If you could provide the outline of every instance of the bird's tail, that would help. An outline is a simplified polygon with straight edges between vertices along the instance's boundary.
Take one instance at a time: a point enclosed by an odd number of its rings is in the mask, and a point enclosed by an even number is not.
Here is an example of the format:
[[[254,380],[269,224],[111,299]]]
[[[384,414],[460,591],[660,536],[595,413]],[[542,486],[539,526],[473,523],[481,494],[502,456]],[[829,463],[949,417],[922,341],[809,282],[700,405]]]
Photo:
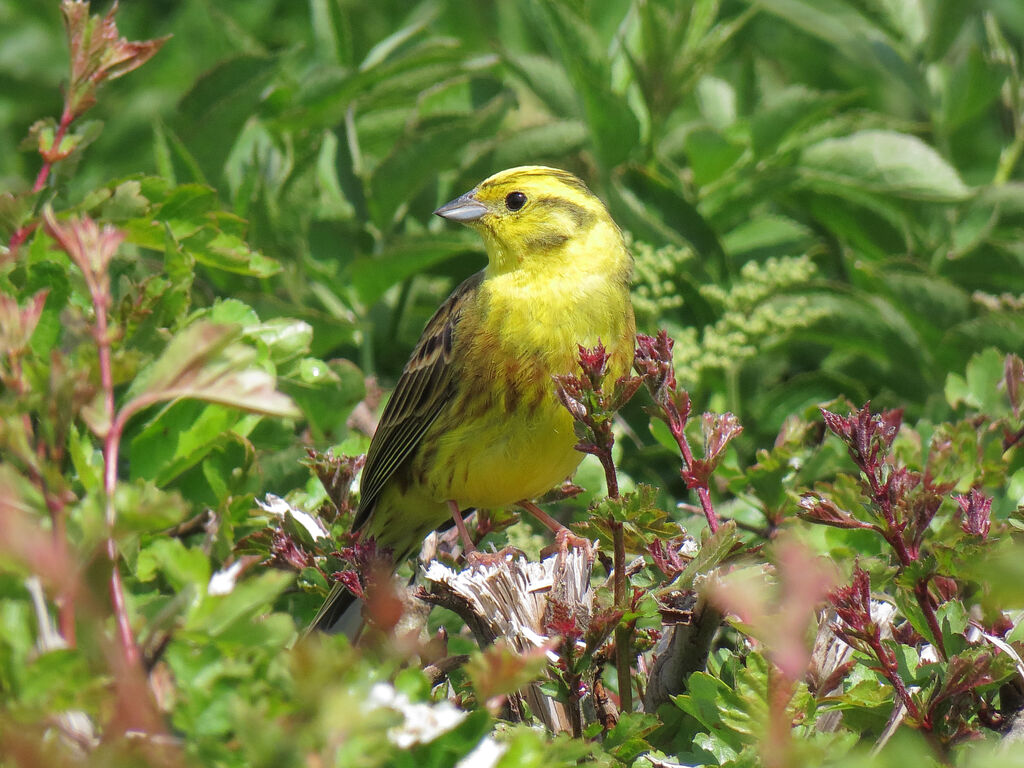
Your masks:
[[[304,634],[307,635],[314,631],[321,631],[330,634],[344,634],[352,641],[356,640],[363,624],[362,615],[363,600],[356,597],[340,582],[336,582],[321,608],[312,621]]]

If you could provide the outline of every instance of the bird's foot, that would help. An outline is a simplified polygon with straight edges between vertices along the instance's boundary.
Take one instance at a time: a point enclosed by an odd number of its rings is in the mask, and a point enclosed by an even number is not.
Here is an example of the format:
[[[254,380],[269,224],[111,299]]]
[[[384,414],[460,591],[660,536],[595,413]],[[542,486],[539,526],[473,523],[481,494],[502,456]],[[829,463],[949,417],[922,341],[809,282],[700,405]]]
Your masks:
[[[589,559],[593,557],[591,541],[584,537],[581,537],[575,534],[568,528],[563,526],[560,530],[556,532],[555,542],[541,551],[542,558],[555,554],[560,554],[564,555],[570,547],[582,549]]]
[[[492,552],[483,552],[479,550],[470,551],[465,554],[466,563],[471,567],[493,567],[499,564],[509,557],[525,557],[525,554],[517,548],[510,546],[506,546],[499,550]]]

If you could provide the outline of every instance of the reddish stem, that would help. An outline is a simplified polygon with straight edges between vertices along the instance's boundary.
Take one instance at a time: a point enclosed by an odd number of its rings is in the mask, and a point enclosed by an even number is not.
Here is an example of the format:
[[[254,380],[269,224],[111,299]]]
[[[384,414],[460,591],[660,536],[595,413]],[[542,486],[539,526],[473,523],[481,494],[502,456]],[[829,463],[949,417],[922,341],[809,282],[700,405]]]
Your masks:
[[[914,701],[900,677],[895,659],[883,645],[877,631],[874,636],[868,639],[868,643],[871,649],[879,663],[879,670],[893,686],[899,699],[913,719],[920,723],[925,730],[930,730],[932,724],[922,721],[920,713]]]
[[[110,296],[97,286],[91,286],[96,319],[96,338],[105,416],[109,426],[104,441],[104,480],[105,514],[107,529],[107,553],[111,563],[110,593],[122,649],[127,663],[131,666],[138,665],[140,658],[127,613],[123,582],[119,568],[117,547],[114,538],[114,527],[116,520],[116,510],[114,504],[114,494],[116,489],[119,446],[126,414],[115,415],[114,391],[110,339],[106,311]]]
[[[620,623],[614,631],[616,647],[616,669],[620,703],[620,711],[627,712],[632,711],[632,686],[630,650],[632,633],[630,627]],[[623,524],[610,517],[608,521],[613,537],[613,594],[615,607],[624,611],[629,608],[626,597],[626,560]],[[607,437],[607,443],[597,455],[604,469],[609,498],[619,499],[619,490],[616,471],[611,451],[613,437],[609,431]]]
[[[947,655],[945,649],[941,629],[936,616],[932,599],[928,589],[928,577],[918,580],[914,587],[914,592],[918,602],[924,613],[926,621],[933,635],[936,647],[943,661],[947,660]]]
[[[788,711],[788,705],[792,697],[794,683],[775,666],[769,668],[767,684],[768,688],[769,722],[765,748],[762,755],[765,765],[769,768],[781,768],[792,764],[791,757],[792,719]]]
[[[75,116],[70,110],[66,103],[61,118],[50,149],[54,151],[58,150],[63,139]],[[44,161],[37,175],[32,191],[34,193],[40,192],[45,186],[53,163],[44,156]]]
[[[881,510],[886,525],[882,535],[893,548],[902,567],[906,567],[918,559],[919,553],[909,551],[903,536],[903,530],[897,522],[888,496],[881,487],[875,472],[868,467],[861,467],[867,477],[875,502]],[[941,632],[933,602],[927,588],[929,579],[925,578],[917,583],[914,588],[915,597],[933,634],[936,648],[942,660],[947,659]]]
[[[14,255],[18,249],[28,238],[37,226],[38,222],[33,221],[18,228],[12,235],[8,245],[10,258]],[[59,147],[75,117],[66,103],[54,138],[50,148],[55,149]],[[54,162],[49,160],[44,156],[42,165],[38,173],[32,189],[32,193],[38,193],[44,189]]]
[[[692,452],[684,431],[684,423],[677,412],[673,414],[677,427],[670,428],[680,450],[684,464],[681,474],[691,473],[694,462]],[[710,497],[710,490],[706,483],[697,487],[698,496],[710,530],[713,534],[719,530],[719,521],[713,507]]]
[[[710,498],[710,492],[707,486],[702,486],[697,489],[703,511],[706,517],[710,529],[713,534],[719,530],[719,522],[716,514],[713,509]]]

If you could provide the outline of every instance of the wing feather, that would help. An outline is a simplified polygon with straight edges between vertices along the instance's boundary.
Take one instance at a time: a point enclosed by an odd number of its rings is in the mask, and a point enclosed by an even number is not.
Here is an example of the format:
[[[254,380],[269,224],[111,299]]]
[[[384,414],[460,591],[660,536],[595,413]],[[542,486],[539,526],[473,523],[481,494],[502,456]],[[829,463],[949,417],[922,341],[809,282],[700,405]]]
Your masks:
[[[484,275],[480,272],[467,279],[454,291],[429,321],[402,374],[391,398],[386,406],[368,451],[361,481],[359,506],[352,528],[356,531],[365,524],[381,492],[397,470],[418,446],[424,434],[452,397],[454,385],[452,358],[453,340],[464,308],[476,293]]]

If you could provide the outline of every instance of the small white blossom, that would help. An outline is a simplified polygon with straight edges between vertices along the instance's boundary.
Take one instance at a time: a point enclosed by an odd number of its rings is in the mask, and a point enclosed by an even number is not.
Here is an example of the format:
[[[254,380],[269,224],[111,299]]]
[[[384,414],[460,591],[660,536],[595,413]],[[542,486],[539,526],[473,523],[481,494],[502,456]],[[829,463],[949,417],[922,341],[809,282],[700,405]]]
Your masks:
[[[388,740],[404,750],[416,744],[429,743],[442,734],[453,729],[465,719],[466,713],[445,700],[436,704],[414,703],[403,693],[386,683],[376,683],[370,691],[369,701],[371,705],[395,710],[402,714],[404,722],[388,730]]]
[[[472,751],[455,764],[455,768],[493,768],[508,749],[507,744],[497,742],[490,736],[485,736]]]
[[[273,494],[266,494],[266,502],[256,498],[256,504],[263,510],[273,515],[283,518],[286,512],[291,514],[294,519],[307,530],[314,539],[328,537],[328,531],[320,521],[308,513],[298,509],[290,504],[284,499]]]
[[[227,567],[214,573],[209,580],[207,591],[208,595],[217,596],[230,594],[234,588],[243,566],[243,560],[239,559]]]

